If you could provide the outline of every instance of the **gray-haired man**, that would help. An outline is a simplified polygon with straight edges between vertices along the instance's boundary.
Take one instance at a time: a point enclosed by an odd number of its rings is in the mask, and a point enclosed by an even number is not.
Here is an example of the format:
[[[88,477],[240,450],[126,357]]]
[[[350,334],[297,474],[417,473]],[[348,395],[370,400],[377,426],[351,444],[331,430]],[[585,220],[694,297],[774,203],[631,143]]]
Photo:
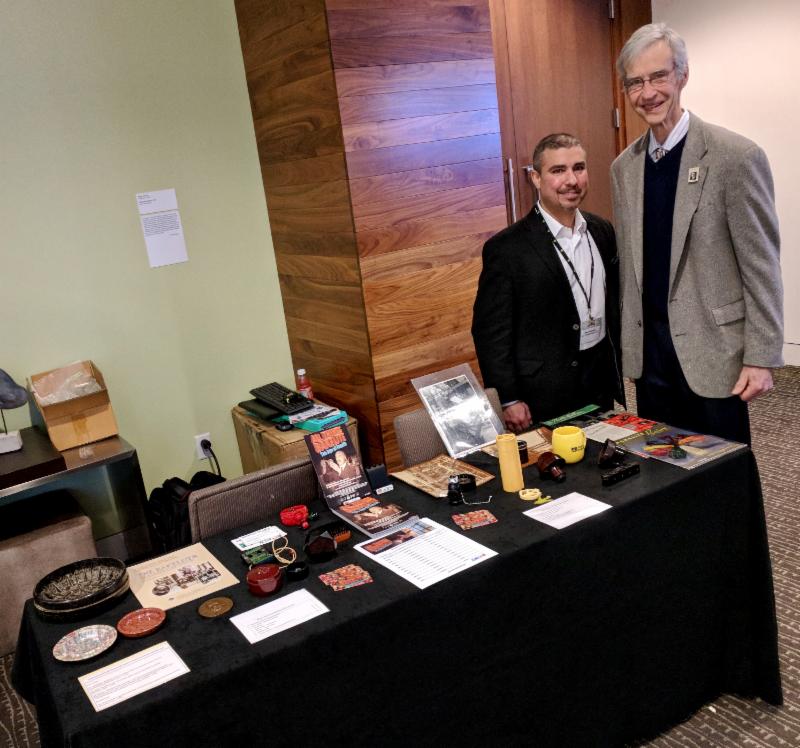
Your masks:
[[[779,237],[771,174],[766,155],[756,144],[730,131],[706,123],[681,108],[680,95],[688,79],[688,60],[684,40],[664,24],[649,24],[636,31],[622,49],[617,66],[632,107],[651,129],[624,151],[611,166],[621,279],[623,374],[636,380],[639,415],[691,430],[750,442],[747,401],[772,388],[771,368],[782,365],[782,288],[779,261]]]

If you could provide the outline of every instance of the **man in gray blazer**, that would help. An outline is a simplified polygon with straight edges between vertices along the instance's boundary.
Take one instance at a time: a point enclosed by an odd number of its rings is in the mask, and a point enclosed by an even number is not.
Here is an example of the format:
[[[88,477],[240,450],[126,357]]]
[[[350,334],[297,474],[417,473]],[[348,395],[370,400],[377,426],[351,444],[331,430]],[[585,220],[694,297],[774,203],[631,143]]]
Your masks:
[[[651,24],[636,31],[622,49],[616,66],[632,106],[651,129],[624,151],[612,165],[613,198],[620,260],[623,375],[636,380],[638,415],[692,430],[750,443],[747,402],[772,388],[772,368],[782,365],[783,326],[778,223],[775,210],[772,178],[766,155],[756,144],[730,131],[706,123],[681,108],[680,95],[688,79],[688,61],[684,40],[664,24]]]

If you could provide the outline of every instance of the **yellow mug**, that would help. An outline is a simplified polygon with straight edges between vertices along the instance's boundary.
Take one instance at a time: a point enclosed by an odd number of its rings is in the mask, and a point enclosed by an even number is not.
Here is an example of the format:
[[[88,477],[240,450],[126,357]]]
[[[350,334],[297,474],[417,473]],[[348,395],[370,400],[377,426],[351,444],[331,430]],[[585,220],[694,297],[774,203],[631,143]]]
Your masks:
[[[583,431],[579,427],[571,426],[561,426],[553,430],[552,435],[552,451],[557,455],[561,457],[569,464],[578,462],[583,459],[586,445],[586,437]]]

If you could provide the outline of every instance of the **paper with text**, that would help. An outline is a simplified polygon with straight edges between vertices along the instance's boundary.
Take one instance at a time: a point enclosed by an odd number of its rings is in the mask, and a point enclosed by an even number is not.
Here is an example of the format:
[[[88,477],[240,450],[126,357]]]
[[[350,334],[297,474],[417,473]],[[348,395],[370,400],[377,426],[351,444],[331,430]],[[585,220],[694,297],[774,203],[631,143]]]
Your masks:
[[[240,631],[251,644],[255,643],[328,612],[328,608],[304,588],[246,612],[233,617],[230,620]]]
[[[78,678],[79,682],[96,712],[101,711],[189,672],[189,669],[168,642],[163,642]]]
[[[404,529],[388,535],[356,545],[356,549],[418,587],[423,589],[496,555],[496,552],[460,534],[429,519],[425,518]]]
[[[174,188],[152,192],[138,193],[136,198],[150,266],[153,268],[188,261],[188,256]]]
[[[576,492],[573,492],[551,502],[523,512],[525,515],[557,529],[561,529],[581,520],[600,513],[613,507],[604,503]]]
[[[244,551],[271,543],[278,538],[285,537],[286,533],[277,526],[267,526],[246,535],[236,538],[231,541],[238,550]]]

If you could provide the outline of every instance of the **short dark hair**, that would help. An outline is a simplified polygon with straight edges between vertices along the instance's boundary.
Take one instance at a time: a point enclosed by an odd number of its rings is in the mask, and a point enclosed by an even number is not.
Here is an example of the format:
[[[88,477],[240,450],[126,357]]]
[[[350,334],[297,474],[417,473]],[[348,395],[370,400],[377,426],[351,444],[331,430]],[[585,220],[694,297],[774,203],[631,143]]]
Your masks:
[[[552,133],[543,137],[534,148],[532,158],[532,164],[533,168],[537,173],[541,173],[541,168],[542,156],[545,150],[554,150],[564,148],[579,147],[583,148],[582,144],[578,138],[571,134],[570,133]]]

